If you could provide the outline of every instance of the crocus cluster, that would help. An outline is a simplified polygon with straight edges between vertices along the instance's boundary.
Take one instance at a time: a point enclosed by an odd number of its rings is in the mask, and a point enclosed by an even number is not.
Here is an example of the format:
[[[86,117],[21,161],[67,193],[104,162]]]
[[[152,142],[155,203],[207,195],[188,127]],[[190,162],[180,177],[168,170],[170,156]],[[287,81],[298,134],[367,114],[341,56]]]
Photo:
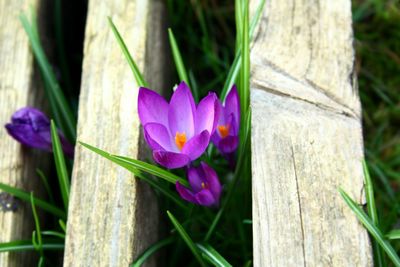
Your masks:
[[[43,150],[51,152],[52,148],[50,121],[44,113],[37,109],[30,107],[25,107],[18,110],[12,115],[11,119],[11,123],[7,123],[5,127],[8,133],[15,139],[22,144],[29,147]],[[73,158],[74,152],[74,148],[64,137],[60,131],[59,136],[62,147],[65,154],[68,158]]]
[[[149,89],[141,87],[139,91],[138,102],[138,111],[140,120],[143,126],[145,139],[152,150],[154,160],[159,164],[169,169],[187,167],[187,174],[191,189],[187,188],[177,182],[176,189],[183,199],[199,205],[208,206],[214,206],[218,205],[222,187],[215,171],[204,162],[201,162],[199,167],[193,166],[193,162],[203,154],[212,141],[222,154],[226,156],[234,153],[238,145],[238,138],[240,115],[240,108],[237,90],[234,85],[230,91],[223,105],[215,93],[211,92],[196,105],[189,87],[182,81],[173,94],[169,103],[161,96]]]

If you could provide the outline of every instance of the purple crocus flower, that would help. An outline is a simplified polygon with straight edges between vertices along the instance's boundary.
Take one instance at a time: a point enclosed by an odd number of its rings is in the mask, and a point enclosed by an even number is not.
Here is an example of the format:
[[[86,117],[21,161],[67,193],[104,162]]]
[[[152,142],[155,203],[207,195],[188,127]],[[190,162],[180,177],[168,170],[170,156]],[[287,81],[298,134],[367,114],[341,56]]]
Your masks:
[[[217,175],[215,171],[205,163],[201,162],[199,167],[190,167],[187,173],[189,182],[191,189],[187,188],[178,182],[176,184],[176,188],[181,197],[186,200],[193,203],[200,205],[209,207],[214,206],[218,206],[222,189],[222,188]]]
[[[215,94],[211,93],[200,101],[196,108],[193,97],[188,86],[182,81],[173,94],[169,103],[162,97],[155,92],[149,89],[141,87],[139,90],[138,103],[138,111],[140,119],[144,129],[144,135],[145,139],[153,151],[153,157],[156,162],[165,167],[170,169],[179,168],[187,165],[194,160],[201,156],[209,144],[211,135],[215,132],[217,114],[216,109],[217,98]]]
[[[11,118],[11,123],[7,123],[5,127],[8,133],[15,139],[22,144],[26,146],[52,152],[52,147],[50,122],[46,115],[39,110],[31,107],[25,107],[20,109],[13,114]],[[68,157],[73,158],[74,152],[74,147],[70,145],[61,133],[59,133],[60,140],[63,148],[64,152]]]
[[[239,140],[238,135],[239,135],[240,117],[240,105],[239,98],[236,86],[234,85],[231,89],[226,98],[224,105],[223,106],[219,100],[217,105],[219,116],[215,133],[213,134],[211,139],[212,141],[220,151],[223,155],[228,155],[234,152],[237,148]]]

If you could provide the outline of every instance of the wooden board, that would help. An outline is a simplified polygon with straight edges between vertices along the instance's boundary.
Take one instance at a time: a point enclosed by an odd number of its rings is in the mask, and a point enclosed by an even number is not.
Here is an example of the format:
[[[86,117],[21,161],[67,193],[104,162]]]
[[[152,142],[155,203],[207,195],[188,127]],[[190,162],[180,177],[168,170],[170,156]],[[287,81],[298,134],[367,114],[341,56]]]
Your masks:
[[[29,12],[31,7],[37,10],[42,9],[42,5],[45,1],[34,0],[30,1],[18,0],[14,1],[0,1],[0,120],[0,182],[30,191],[34,191],[36,197],[43,192],[41,183],[35,171],[36,168],[46,169],[49,158],[49,154],[22,147],[19,143],[8,135],[3,125],[9,122],[12,115],[17,109],[27,106],[31,106],[39,108],[43,107],[43,95],[42,90],[38,85],[33,59],[27,36],[19,19],[20,12]],[[29,203],[13,200],[11,196],[7,195],[11,202],[15,202],[17,206],[16,211],[10,211],[0,208],[0,243],[16,240],[29,240],[35,227],[31,208]],[[36,264],[34,260],[36,253],[0,253],[0,266],[4,267],[19,266],[29,266]],[[3,191],[2,198],[6,196]]]
[[[354,68],[353,36],[350,0],[292,1],[271,0],[267,1],[251,50],[252,163],[254,266],[372,266],[371,246],[367,233],[340,196],[337,189],[341,187],[361,204],[365,204],[361,161],[363,157],[363,144],[361,126],[361,110]],[[259,1],[252,1],[251,10],[255,9]]]
[[[138,87],[119,46],[107,22],[107,16],[111,16],[138,65],[146,73],[152,89],[166,88],[164,82],[165,56],[164,49],[166,29],[162,28],[164,15],[162,1],[90,0],[89,3],[85,36],[83,69],[79,109],[77,139],[113,153],[135,158],[139,157],[141,129],[137,111]],[[72,179],[70,204],[69,208],[64,266],[127,266],[145,249],[157,239],[158,225],[158,213],[156,199],[146,185],[137,181],[129,172],[86,149],[79,145],[75,152],[75,162]]]

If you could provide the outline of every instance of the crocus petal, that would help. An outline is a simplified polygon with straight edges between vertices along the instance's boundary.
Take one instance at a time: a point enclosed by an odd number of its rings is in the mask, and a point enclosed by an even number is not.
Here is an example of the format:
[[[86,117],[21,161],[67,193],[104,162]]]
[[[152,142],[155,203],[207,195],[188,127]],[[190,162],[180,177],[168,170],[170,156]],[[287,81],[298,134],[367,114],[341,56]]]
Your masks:
[[[214,197],[210,190],[205,189],[195,194],[195,198],[197,203],[203,206],[208,206],[206,207],[215,206],[219,204],[217,200]]]
[[[155,92],[142,86],[139,90],[138,99],[138,112],[140,120],[143,125],[154,122],[161,124],[167,127],[168,125],[168,104],[166,100]]]
[[[230,135],[232,135],[237,136],[239,133],[239,125],[236,118],[235,117],[233,113],[232,113],[228,116],[227,120],[230,126],[229,136]]]
[[[189,164],[190,163],[190,159],[188,155],[166,151],[160,150],[156,150],[154,151],[153,152],[153,157],[156,162],[165,167],[169,169],[181,168]]]
[[[21,123],[26,124],[30,124],[32,127],[34,131],[40,131],[43,127],[47,130],[50,126],[50,121],[46,116],[44,113],[37,109],[30,107],[25,107],[20,109],[13,114],[11,119],[13,123],[17,124]]]
[[[41,149],[47,151],[52,151],[52,145],[50,125],[50,121],[45,114],[41,111],[37,109],[30,107],[25,107],[18,110],[12,115],[11,119],[11,123],[5,125],[7,132],[15,139],[24,145],[34,148]],[[64,153],[69,157],[73,159],[74,151],[74,147],[68,142],[60,131],[58,131],[59,136]]]
[[[21,124],[14,124],[10,123],[5,125],[5,129],[6,128],[8,133],[15,139],[20,142],[20,143],[29,147],[36,148],[48,151],[52,151],[52,147],[51,142],[49,142],[44,138],[32,129],[31,125]],[[50,136],[50,129],[48,129],[47,133],[43,131],[42,135],[46,134]]]
[[[216,104],[216,113],[218,114],[217,125],[222,125],[226,124],[225,119],[224,113],[225,115],[224,109],[219,99],[217,99]]]
[[[219,117],[217,111],[217,97],[214,93],[210,93],[210,94],[201,100],[197,107],[196,113],[195,128],[195,133],[197,134],[205,130],[207,130],[210,134],[211,135],[214,133],[218,118]]]
[[[161,150],[174,151],[174,149],[172,145],[171,144],[171,138],[168,131],[164,125],[156,123],[147,123],[144,127],[144,131],[145,139],[153,151],[154,150]]]
[[[233,114],[232,114],[225,120],[224,120],[223,124],[217,124],[220,125],[229,125],[229,135],[234,136],[238,135],[238,129],[235,122]],[[220,136],[220,134],[218,130],[212,135],[211,140],[220,150],[219,145],[220,141],[224,139]],[[226,136],[225,138],[227,138]]]
[[[220,196],[222,191],[222,187],[219,180],[215,170],[208,166],[205,162],[201,162],[201,166],[204,174],[204,176],[211,192],[216,200],[219,201]]]
[[[240,121],[240,105],[239,98],[237,90],[236,85],[233,85],[227,96],[225,101],[224,108],[225,118],[227,118],[230,114],[234,114],[236,125],[239,125]]]
[[[218,132],[219,131],[215,131],[213,135],[212,135],[210,139],[213,144],[214,142],[214,145],[218,147],[219,141],[220,143],[221,138]]]
[[[176,182],[176,189],[181,197],[182,198],[187,201],[191,202],[195,204],[198,204],[196,199],[192,191],[182,185],[178,182]]]
[[[192,95],[188,86],[182,81],[172,96],[169,106],[168,116],[170,132],[173,137],[177,133],[185,133],[187,138],[191,138],[194,134],[194,127],[195,107],[195,103]]]
[[[184,146],[181,152],[184,154],[188,155],[192,161],[195,160],[203,154],[209,144],[210,136],[207,130],[206,130],[191,138]]]
[[[202,190],[202,183],[205,182],[206,182],[204,175],[205,175],[201,166],[197,167],[192,167],[188,169],[187,174],[189,182],[190,185],[194,192],[198,192]]]
[[[223,139],[220,140],[217,146],[220,151],[225,154],[233,152],[237,149],[239,140],[237,136],[228,136]]]

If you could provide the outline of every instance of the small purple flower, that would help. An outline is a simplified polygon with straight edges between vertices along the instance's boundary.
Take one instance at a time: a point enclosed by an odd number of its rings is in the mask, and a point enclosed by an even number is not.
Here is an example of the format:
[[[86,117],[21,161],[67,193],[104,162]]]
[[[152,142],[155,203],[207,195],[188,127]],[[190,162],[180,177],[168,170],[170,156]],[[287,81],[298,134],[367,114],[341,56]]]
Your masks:
[[[43,150],[51,152],[52,150],[51,132],[50,127],[50,122],[48,118],[40,110],[30,107],[25,107],[20,109],[13,114],[11,118],[11,123],[7,123],[5,127],[8,133],[15,139],[22,144],[26,146]],[[70,145],[63,135],[59,132],[60,139],[64,152],[68,157],[73,158],[74,152],[74,147]]]
[[[176,188],[181,197],[186,200],[193,203],[200,205],[209,207],[214,206],[218,206],[222,190],[222,188],[217,175],[215,171],[205,163],[201,162],[199,167],[190,167],[187,174],[189,182],[191,189],[185,187],[178,182],[176,184]]]
[[[216,109],[217,98],[215,94],[211,93],[200,101],[196,108],[193,97],[188,86],[182,81],[173,94],[169,104],[163,97],[149,89],[141,87],[139,91],[138,102],[138,109],[139,117],[144,129],[144,135],[145,139],[153,151],[154,160],[161,165],[170,169],[179,168],[187,165],[201,156],[209,144],[211,135],[215,132],[217,114]]]
[[[237,148],[239,140],[240,114],[240,105],[239,98],[236,86],[234,85],[228,94],[225,101],[223,106],[219,100],[217,105],[219,116],[215,133],[212,135],[211,139],[212,141],[220,151],[223,154],[227,155],[234,152]]]

